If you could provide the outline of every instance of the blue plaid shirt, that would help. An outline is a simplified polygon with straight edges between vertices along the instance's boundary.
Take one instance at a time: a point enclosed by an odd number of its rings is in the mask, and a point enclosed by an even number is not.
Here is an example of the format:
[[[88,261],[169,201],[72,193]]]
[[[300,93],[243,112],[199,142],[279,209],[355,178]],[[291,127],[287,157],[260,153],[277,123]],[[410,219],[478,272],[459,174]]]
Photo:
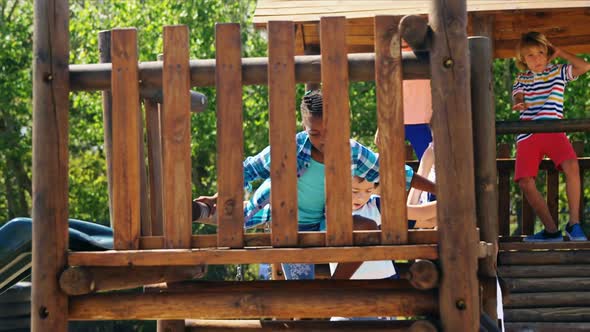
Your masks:
[[[267,147],[255,156],[249,157],[243,162],[245,187],[251,189],[250,182],[259,179],[265,179],[262,185],[258,188],[250,199],[245,205],[244,209],[245,223],[246,228],[256,227],[267,222],[271,219],[270,204],[270,147]],[[350,140],[351,152],[351,175],[362,177],[371,182],[379,182],[379,164],[377,155],[369,149],[352,139]],[[301,177],[310,165],[312,144],[306,131],[296,134],[297,156],[297,176]],[[410,167],[406,165],[406,186],[408,189],[413,175],[413,171]]]

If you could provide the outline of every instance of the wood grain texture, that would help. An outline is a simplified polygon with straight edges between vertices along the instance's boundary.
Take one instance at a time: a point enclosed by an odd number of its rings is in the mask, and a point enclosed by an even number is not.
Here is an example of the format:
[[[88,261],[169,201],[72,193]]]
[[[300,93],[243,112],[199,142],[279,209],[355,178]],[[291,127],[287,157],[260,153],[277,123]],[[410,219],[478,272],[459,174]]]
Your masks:
[[[387,260],[438,259],[438,246],[433,244],[416,245],[379,246],[347,247],[305,248],[278,248],[270,249],[266,248],[236,249],[232,250],[222,249],[179,249],[128,251],[86,252],[72,252],[68,254],[68,261],[69,265],[90,266],[123,266],[127,265],[144,266],[163,266],[209,264],[286,263],[297,263],[301,262],[312,263],[343,262],[354,262],[372,260]]]
[[[187,26],[164,26],[164,56],[163,83],[164,106],[165,111],[161,113],[161,117],[163,188],[163,201],[164,233],[167,248],[189,248],[192,233],[191,206],[192,197],[191,188],[190,133],[190,94],[189,51],[188,30]]]
[[[381,206],[382,222],[381,226],[382,244],[407,244],[408,234],[406,200],[405,165],[405,149],[403,103],[401,44],[400,33],[398,29],[399,19],[392,16],[375,16],[375,43],[376,55],[375,62],[377,106],[377,115],[379,131],[379,147]]]
[[[313,318],[328,317],[338,315],[360,317],[389,316],[418,316],[436,313],[436,296],[434,291],[421,291],[405,289],[374,289],[359,287],[329,287],[327,283],[322,283],[325,287],[306,287],[318,281],[309,281],[305,283],[289,283],[289,281],[273,281],[261,286],[240,291],[231,291],[231,284],[227,290],[223,287],[215,287],[193,291],[148,293],[149,294],[101,294],[73,297],[70,304],[70,319],[76,320],[85,319],[146,319],[209,318],[217,319],[226,318],[290,317],[292,316]],[[291,299],[286,303],[285,298]]]
[[[158,104],[150,100],[144,99],[144,106],[146,122],[147,150],[148,165],[149,197],[149,203],[151,218],[151,235],[163,235],[163,198],[162,159],[161,122],[161,112],[163,108]]]
[[[438,233],[436,230],[418,229],[408,231],[408,244],[436,244],[438,241]],[[298,232],[298,247],[302,248],[309,247],[322,247],[326,246],[325,232]],[[377,245],[381,244],[381,235],[379,231],[354,231],[353,235],[354,245],[358,246]],[[271,235],[268,233],[248,233],[244,235],[244,247],[271,247]],[[191,248],[213,248],[217,246],[217,234],[211,234],[209,235],[193,235],[191,243]],[[163,248],[164,240],[164,236],[145,236],[140,238],[140,249],[159,249]]]
[[[243,155],[242,73],[241,66],[241,44],[239,24],[218,24],[216,26],[216,71],[217,111],[217,173],[219,197],[217,201],[218,221],[218,246],[223,247],[239,248],[243,247],[243,187],[244,183],[242,167]]]
[[[323,119],[325,140],[324,157],[325,174],[327,245],[332,246],[338,246],[351,245],[353,241],[352,235],[353,225],[350,204],[352,195],[350,167],[351,163],[350,140],[350,122],[348,84],[348,69],[346,65],[346,53],[344,27],[345,21],[344,17],[321,18],[321,56],[322,62],[321,73],[323,85]]]
[[[111,33],[112,78],[112,90],[113,126],[112,130],[113,144],[113,207],[114,249],[131,249],[138,248],[140,231],[140,124],[139,101],[137,38],[137,31],[133,28],[127,29],[113,29]]]
[[[31,322],[32,331],[37,332],[48,331],[67,332],[68,298],[60,289],[56,281],[60,273],[67,264],[68,238],[68,148],[69,75],[68,71],[69,57],[69,22],[68,1],[64,0],[41,1],[35,0],[34,5],[33,62],[33,119],[32,216],[34,221],[32,227],[32,269]]]
[[[297,180],[296,147],[295,137],[296,133],[295,91],[294,42],[294,28],[292,22],[285,22],[273,21],[268,24],[269,37],[268,44],[269,61],[268,74],[271,162],[271,181],[272,185],[271,198],[272,213],[271,236],[271,242],[274,247],[288,247],[297,245],[297,229],[298,225],[297,212]]]
[[[497,171],[498,177],[498,213],[499,231],[499,235],[506,236],[510,234],[510,169],[503,169],[499,168]],[[497,158],[510,158],[510,147],[507,143],[503,143],[498,146],[497,154]]]
[[[112,185],[113,187],[112,154],[113,145],[112,138],[112,94],[110,90],[111,89],[102,91],[103,124],[104,140],[104,148],[106,165],[109,202],[109,222],[111,227],[113,227],[113,207],[112,202],[113,198]],[[103,30],[98,33],[99,63],[111,63],[111,30]]]
[[[476,273],[478,264],[476,247],[479,240],[475,230],[476,224],[476,208],[474,190],[474,168],[469,63],[466,26],[467,22],[466,1],[446,1],[431,1],[429,20],[433,34],[430,58],[432,77],[431,81],[433,114],[431,123],[435,145],[435,155],[437,174],[437,212],[440,242],[441,280],[439,298],[440,313],[443,329],[447,331],[477,331],[479,327],[480,303],[478,294],[479,286]]]

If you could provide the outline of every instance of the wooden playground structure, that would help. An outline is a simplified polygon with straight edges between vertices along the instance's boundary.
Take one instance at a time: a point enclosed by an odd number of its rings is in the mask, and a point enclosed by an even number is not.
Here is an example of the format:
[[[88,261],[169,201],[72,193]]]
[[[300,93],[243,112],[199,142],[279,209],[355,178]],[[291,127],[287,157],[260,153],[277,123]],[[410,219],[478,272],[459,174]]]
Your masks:
[[[297,25],[290,21],[268,21],[269,54],[267,58],[241,58],[240,25],[229,23],[216,25],[216,59],[190,61],[187,26],[165,26],[163,60],[138,64],[136,29],[115,29],[101,34],[101,64],[69,65],[68,0],[35,1],[33,164],[33,286],[31,314],[32,331],[67,331],[67,320],[158,319],[158,331],[289,330],[437,331],[478,331],[481,310],[496,318],[496,253],[498,249],[498,211],[496,149],[491,66],[493,55],[491,40],[484,37],[467,38],[467,1],[430,1],[428,20],[419,16],[382,15],[374,18],[374,49],[372,53],[348,54],[345,17],[323,17],[319,24],[320,55],[297,55]],[[111,216],[114,232],[114,250],[101,252],[68,252],[68,131],[69,93],[82,90],[103,92]],[[405,159],[403,127],[402,80],[431,78],[437,181],[438,230],[407,230],[403,166]],[[218,264],[347,262],[385,260],[437,260],[433,278],[435,287],[418,287],[419,272],[402,280],[331,280],[173,283],[196,266]],[[350,128],[348,86],[349,81],[375,81],[381,146],[382,226],[381,231],[353,231],[350,204],[351,188],[348,161]],[[326,232],[297,232],[295,155],[295,85],[322,82],[326,139]],[[270,142],[272,148],[272,233],[245,234],[243,229],[242,126],[242,85],[268,84],[270,112]],[[217,90],[217,134],[218,226],[216,235],[192,235],[190,140],[191,87],[215,86]],[[408,316],[412,320],[374,322],[332,322],[320,319],[333,316]],[[144,156],[141,90],[163,88],[163,103],[144,101],[148,156]],[[239,325],[239,321],[205,321],[232,319],[257,319],[272,317],[300,317],[316,319],[296,321],[262,321],[256,326]],[[146,287],[143,292],[103,292],[152,284],[164,278],[169,285]],[[402,52],[402,38],[416,49],[427,47],[427,53]]]

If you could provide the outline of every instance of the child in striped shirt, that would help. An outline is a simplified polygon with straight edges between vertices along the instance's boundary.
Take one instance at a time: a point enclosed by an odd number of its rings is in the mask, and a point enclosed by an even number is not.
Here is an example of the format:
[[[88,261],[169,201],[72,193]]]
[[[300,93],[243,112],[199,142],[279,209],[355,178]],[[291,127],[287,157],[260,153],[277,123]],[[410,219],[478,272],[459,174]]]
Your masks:
[[[528,121],[563,118],[563,97],[566,84],[589,71],[590,64],[582,59],[551,44],[543,34],[536,32],[529,32],[522,35],[517,50],[516,62],[518,67],[526,71],[517,76],[512,93],[514,103],[513,110],[520,112],[520,120]],[[576,154],[565,133],[530,133],[518,135],[517,140],[515,179],[531,206],[544,224],[544,230],[525,238],[525,241],[563,241],[563,237],[551,215],[547,204],[536,187],[535,180],[541,159],[546,155],[553,161],[557,168],[565,173],[570,219],[565,229],[567,237],[573,241],[586,241],[587,239],[579,223],[580,187],[579,167]],[[550,61],[557,57],[567,60],[570,64],[551,64]]]

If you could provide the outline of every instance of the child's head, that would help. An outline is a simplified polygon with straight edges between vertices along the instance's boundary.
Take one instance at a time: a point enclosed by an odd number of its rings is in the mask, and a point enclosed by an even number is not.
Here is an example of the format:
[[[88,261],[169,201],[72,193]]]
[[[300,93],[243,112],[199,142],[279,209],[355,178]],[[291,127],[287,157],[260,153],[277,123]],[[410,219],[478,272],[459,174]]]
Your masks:
[[[313,90],[306,93],[303,98],[300,107],[304,129],[309,135],[312,146],[322,153],[323,151],[325,141],[323,121],[323,100],[321,92],[318,90]]]
[[[357,176],[353,176],[352,181],[352,207],[353,211],[359,209],[367,203],[371,195],[375,192],[376,188],[376,183],[370,182],[363,178]]]
[[[528,69],[537,73],[542,72],[545,68],[554,52],[554,50],[546,37],[541,33],[532,31],[522,35],[516,50],[516,64],[519,69],[524,70]]]

